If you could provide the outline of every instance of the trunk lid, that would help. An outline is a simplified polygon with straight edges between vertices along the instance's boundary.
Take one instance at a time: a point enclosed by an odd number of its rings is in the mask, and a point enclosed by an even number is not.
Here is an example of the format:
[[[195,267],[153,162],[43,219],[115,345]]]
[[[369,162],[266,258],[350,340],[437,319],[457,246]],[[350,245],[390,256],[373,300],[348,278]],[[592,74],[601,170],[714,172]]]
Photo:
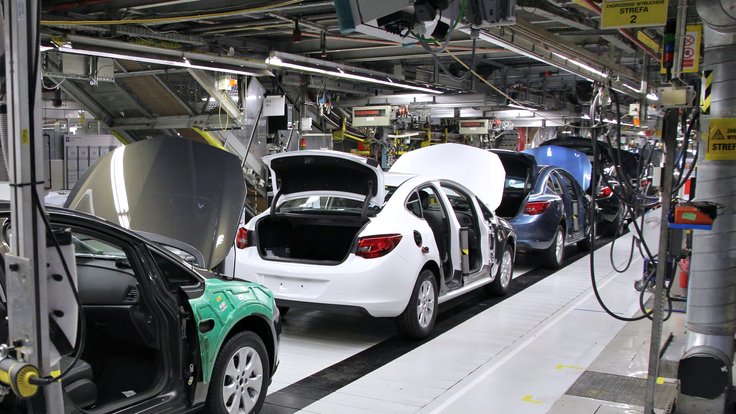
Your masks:
[[[589,189],[591,183],[592,165],[586,154],[570,148],[551,145],[553,146],[545,146],[524,150],[524,153],[532,155],[536,159],[539,164],[552,166],[564,169],[570,173],[578,182],[585,192]]]
[[[204,262],[196,265],[210,269],[219,264],[226,256],[234,241],[245,198],[246,186],[239,159],[232,154],[208,145],[178,138],[160,137],[130,144],[106,154],[84,173],[69,195],[65,207],[99,216],[126,228],[144,233],[152,233],[183,242],[200,253]]]
[[[503,196],[505,177],[505,170],[498,156],[494,153],[471,146],[451,143],[446,143],[431,146],[411,151],[401,156],[391,167],[390,172],[424,175],[454,180],[471,190],[491,211],[495,211],[500,204]]]
[[[380,207],[383,203],[385,190],[383,172],[374,160],[336,151],[306,150],[273,155],[263,158],[264,162],[270,167],[273,173],[272,180],[274,192],[286,196],[298,193],[312,193],[317,194],[333,192],[339,192],[362,196],[369,199],[372,204]]]

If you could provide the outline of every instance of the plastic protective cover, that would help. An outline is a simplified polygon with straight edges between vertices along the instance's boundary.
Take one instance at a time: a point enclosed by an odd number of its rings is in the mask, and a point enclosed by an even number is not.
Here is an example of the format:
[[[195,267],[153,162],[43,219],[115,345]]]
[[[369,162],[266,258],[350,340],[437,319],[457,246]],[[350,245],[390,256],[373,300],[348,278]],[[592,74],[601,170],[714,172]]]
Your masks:
[[[591,182],[592,166],[590,161],[586,155],[579,151],[564,147],[551,145],[552,146],[543,146],[531,149],[524,150],[523,152],[533,155],[536,159],[539,165],[547,165],[561,168],[567,171],[576,179],[583,189],[587,191],[589,189]]]
[[[403,173],[429,176],[448,179],[458,182],[472,191],[491,211],[495,211],[502,199],[505,179],[505,170],[499,158],[496,154],[472,146],[450,143],[430,146],[409,152],[401,156],[393,165],[389,171],[393,173]]]

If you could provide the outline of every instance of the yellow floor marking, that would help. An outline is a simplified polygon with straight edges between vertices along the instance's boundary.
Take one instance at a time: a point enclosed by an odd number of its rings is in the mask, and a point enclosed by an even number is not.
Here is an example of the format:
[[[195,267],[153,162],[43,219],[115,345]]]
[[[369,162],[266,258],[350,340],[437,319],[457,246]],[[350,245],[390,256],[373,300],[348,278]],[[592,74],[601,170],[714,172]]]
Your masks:
[[[543,404],[543,402],[538,400],[535,400],[532,395],[526,395],[522,397],[522,401],[531,403],[536,404]]]

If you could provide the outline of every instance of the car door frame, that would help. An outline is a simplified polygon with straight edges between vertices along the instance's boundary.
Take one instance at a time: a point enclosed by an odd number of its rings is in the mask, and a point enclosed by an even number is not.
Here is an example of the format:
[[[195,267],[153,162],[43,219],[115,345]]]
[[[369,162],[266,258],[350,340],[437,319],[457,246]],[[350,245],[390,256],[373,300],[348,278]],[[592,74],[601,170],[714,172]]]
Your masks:
[[[159,381],[138,401],[130,403],[123,399],[103,406],[104,411],[96,411],[100,413],[116,413],[125,414],[158,412],[163,409],[183,410],[189,408],[185,397],[180,391],[183,383],[180,351],[178,306],[173,298],[160,294],[166,289],[146,244],[135,235],[117,227],[78,216],[51,213],[52,226],[71,227],[74,234],[75,228],[88,235],[99,237],[104,240],[110,240],[125,251],[131,266],[134,270],[140,289],[139,294],[144,297],[153,317],[157,319],[156,339],[158,342],[163,370]],[[178,338],[175,343],[172,338]]]

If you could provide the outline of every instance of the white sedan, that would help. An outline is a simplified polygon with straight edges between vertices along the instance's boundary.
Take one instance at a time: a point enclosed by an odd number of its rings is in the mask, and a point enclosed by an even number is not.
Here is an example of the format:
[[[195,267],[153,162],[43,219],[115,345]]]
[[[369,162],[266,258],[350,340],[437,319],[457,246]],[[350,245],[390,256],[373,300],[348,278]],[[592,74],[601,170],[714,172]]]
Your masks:
[[[511,279],[515,252],[515,236],[510,225],[493,213],[502,195],[504,170],[496,154],[457,144],[442,144],[410,152],[400,158],[389,173],[384,173],[372,160],[344,153],[328,151],[301,151],[278,154],[264,159],[272,170],[275,195],[270,209],[251,219],[238,233],[237,246],[227,263],[236,267],[235,274],[239,278],[258,282],[273,290],[278,306],[360,311],[375,317],[395,317],[400,332],[409,337],[420,338],[428,335],[434,326],[439,303],[482,286],[491,294],[504,295]],[[436,176],[420,175],[430,169]],[[437,167],[437,157],[441,157],[443,167]]]

